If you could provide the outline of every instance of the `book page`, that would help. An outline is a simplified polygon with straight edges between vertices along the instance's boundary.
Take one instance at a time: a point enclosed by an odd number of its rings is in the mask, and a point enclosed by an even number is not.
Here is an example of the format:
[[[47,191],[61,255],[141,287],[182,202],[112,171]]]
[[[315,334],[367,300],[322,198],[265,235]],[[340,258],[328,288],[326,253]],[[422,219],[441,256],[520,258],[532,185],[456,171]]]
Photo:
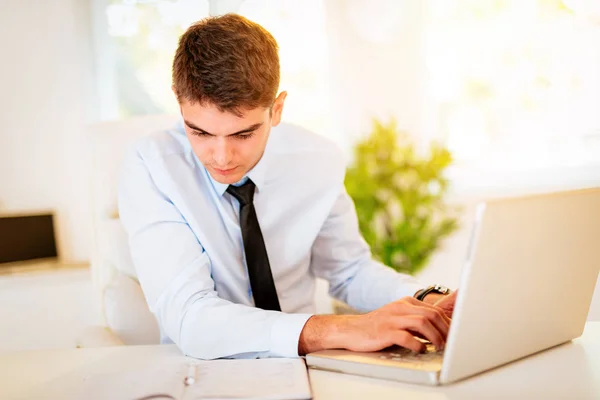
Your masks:
[[[77,377],[66,376],[51,382],[56,388],[45,385],[43,389],[45,393],[70,393],[69,398],[91,400],[135,400],[164,394],[160,399],[169,399],[180,400],[185,389],[184,378],[188,370],[188,364],[184,357],[165,358],[158,363],[126,368],[114,367],[115,371],[102,373],[82,371],[76,371]],[[30,397],[35,399],[58,398],[67,398],[62,396],[42,396],[40,392],[38,396]],[[65,390],[66,386],[70,390]]]
[[[267,359],[258,359],[195,361],[195,383],[187,387],[184,392],[183,399],[187,400],[246,399],[268,399],[275,400],[279,399],[302,400],[312,398],[306,367],[303,359],[291,359],[269,358]]]

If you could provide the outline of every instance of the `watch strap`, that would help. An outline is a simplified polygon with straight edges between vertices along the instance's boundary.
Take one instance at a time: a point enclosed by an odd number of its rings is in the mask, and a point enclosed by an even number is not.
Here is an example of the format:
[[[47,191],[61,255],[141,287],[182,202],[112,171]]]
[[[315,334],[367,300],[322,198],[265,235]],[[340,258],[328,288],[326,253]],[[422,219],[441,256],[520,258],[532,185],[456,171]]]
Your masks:
[[[429,286],[425,288],[420,290],[416,293],[414,297],[418,300],[423,301],[426,296],[431,293],[436,293],[446,295],[450,293],[450,289],[444,286],[435,284],[437,285],[435,285]]]

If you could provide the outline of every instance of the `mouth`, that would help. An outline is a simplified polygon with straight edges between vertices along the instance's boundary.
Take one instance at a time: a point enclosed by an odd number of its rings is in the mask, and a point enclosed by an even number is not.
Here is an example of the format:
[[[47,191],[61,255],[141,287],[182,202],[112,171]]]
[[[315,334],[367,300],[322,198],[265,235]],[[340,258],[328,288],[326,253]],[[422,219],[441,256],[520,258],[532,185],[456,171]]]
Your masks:
[[[213,170],[219,174],[222,175],[228,175],[232,173],[236,170],[237,167],[236,167],[229,169],[222,169],[214,168],[213,166]]]

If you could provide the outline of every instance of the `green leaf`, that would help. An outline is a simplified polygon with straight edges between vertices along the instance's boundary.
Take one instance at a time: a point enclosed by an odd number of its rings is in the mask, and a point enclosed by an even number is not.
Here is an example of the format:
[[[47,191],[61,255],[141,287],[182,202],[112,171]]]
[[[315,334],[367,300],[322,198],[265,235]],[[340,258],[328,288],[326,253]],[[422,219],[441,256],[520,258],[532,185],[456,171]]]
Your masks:
[[[458,229],[458,209],[449,206],[444,200],[450,185],[443,172],[453,163],[452,155],[442,144],[433,142],[423,156],[419,153],[413,140],[407,133],[399,131],[395,121],[391,120],[386,124],[374,118],[370,134],[355,145],[353,162],[346,171],[345,186],[355,205],[361,232],[364,238],[370,246],[374,257],[397,271],[411,274],[415,274],[423,268],[444,239]]]

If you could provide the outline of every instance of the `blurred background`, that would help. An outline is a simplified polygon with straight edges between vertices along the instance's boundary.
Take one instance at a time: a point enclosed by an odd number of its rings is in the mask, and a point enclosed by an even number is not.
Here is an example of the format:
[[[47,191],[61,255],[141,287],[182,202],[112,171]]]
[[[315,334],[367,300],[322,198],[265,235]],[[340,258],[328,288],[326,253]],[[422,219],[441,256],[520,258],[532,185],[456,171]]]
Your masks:
[[[1,0],[0,9],[2,62],[0,68],[0,207],[0,255],[6,263],[0,263],[0,331],[11,337],[0,339],[0,350],[73,345],[87,324],[106,324],[105,292],[119,270],[135,280],[123,249],[123,235],[119,232],[113,184],[122,148],[132,139],[177,119],[178,106],[171,91],[171,62],[179,37],[191,23],[210,15],[237,12],[263,25],[279,42],[282,71],[281,90],[289,91],[284,119],[309,128],[333,140],[347,152],[349,167],[365,153],[359,145],[383,130],[406,139],[400,154],[419,154],[435,168],[436,185],[424,178],[415,184],[435,194],[453,223],[435,234],[416,267],[404,269],[419,276],[425,283],[440,282],[456,288],[468,242],[474,206],[481,199],[586,187],[600,186],[600,1],[593,0],[77,0]],[[28,240],[21,243],[11,232],[16,223],[24,222]],[[600,319],[600,296],[597,292],[589,317]],[[442,157],[429,152],[432,142],[448,152]],[[115,133],[135,131],[134,136],[123,139]],[[23,249],[21,258],[10,258],[16,248]],[[356,194],[359,215],[365,215]],[[326,299],[321,311],[329,311]]]

